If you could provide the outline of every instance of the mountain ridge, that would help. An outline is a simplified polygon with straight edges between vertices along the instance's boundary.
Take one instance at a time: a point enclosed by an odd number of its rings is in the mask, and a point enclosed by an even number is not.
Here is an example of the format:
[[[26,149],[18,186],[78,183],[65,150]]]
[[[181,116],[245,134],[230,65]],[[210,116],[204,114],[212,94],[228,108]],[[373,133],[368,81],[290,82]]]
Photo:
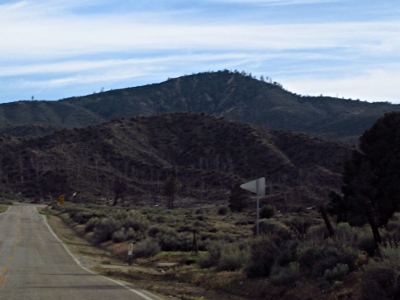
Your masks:
[[[279,129],[292,130],[326,138],[335,138],[349,140],[353,142],[384,113],[400,109],[400,105],[395,105],[388,103],[372,103],[321,96],[317,97],[302,96],[287,91],[278,83],[267,83],[240,72],[223,71],[202,73],[170,79],[164,82],[137,87],[107,91],[85,96],[68,98],[56,101],[22,101],[0,105],[0,134],[11,134],[10,127],[35,125],[49,128],[48,133],[59,128],[87,127],[123,117],[146,116],[176,112],[190,112],[202,113],[250,123],[268,129]],[[16,129],[15,134],[20,134]]]

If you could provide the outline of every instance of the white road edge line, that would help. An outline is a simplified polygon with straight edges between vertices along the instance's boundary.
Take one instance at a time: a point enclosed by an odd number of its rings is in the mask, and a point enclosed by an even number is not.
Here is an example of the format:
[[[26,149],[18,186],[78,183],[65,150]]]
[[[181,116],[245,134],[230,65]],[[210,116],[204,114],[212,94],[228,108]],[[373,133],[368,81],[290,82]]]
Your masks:
[[[6,213],[10,210],[11,206],[10,204],[8,208],[7,210],[8,211],[6,211],[2,213],[0,213],[0,215],[3,215],[1,214]],[[35,207],[35,209],[36,209],[36,208]]]
[[[74,260],[77,264],[79,266],[83,269],[92,274],[102,277],[119,285],[124,287],[134,293],[142,297],[143,299],[148,300],[153,300],[158,299],[162,300],[163,299],[157,296],[154,296],[158,298],[150,298],[142,293],[132,288],[131,288],[124,283],[98,274],[83,266],[79,261],[72,253],[68,248],[54,232],[48,223],[45,215],[42,215],[45,224],[49,230],[53,235],[63,246],[68,253]],[[35,206],[34,209],[38,212]]]

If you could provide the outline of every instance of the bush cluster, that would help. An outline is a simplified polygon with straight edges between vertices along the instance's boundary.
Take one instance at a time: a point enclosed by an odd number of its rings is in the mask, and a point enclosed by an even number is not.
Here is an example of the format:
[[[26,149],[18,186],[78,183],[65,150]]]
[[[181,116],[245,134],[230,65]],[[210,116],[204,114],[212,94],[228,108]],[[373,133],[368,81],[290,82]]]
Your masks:
[[[111,240],[116,243],[131,241],[135,242],[133,254],[134,258],[154,256],[161,251],[192,251],[193,236],[197,236],[197,249],[204,251],[198,258],[186,261],[188,264],[197,263],[203,268],[209,268],[217,272],[242,270],[248,278],[268,277],[271,284],[291,286],[305,276],[318,284],[336,291],[343,289],[349,274],[355,271],[362,275],[360,282],[362,299],[400,299],[400,252],[399,248],[400,232],[400,214],[396,214],[389,222],[386,229],[381,229],[383,243],[378,250],[369,227],[354,228],[347,223],[336,224],[334,238],[330,238],[325,225],[321,222],[298,216],[278,219],[262,214],[264,218],[259,221],[260,236],[245,239],[230,232],[211,226],[205,222],[209,217],[202,208],[185,214],[175,211],[163,215],[148,209],[142,214],[135,211],[127,211],[111,207],[107,213],[93,206],[66,206],[56,208],[68,214],[76,223],[84,224],[86,232],[91,233],[96,244]],[[226,206],[220,206],[214,215],[222,215],[221,219],[228,219],[224,215],[228,213]],[[159,223],[149,227],[149,220]],[[256,226],[252,226],[253,234],[256,234]],[[270,206],[264,210],[275,211]],[[321,223],[314,226],[314,222]]]
[[[221,241],[213,241],[208,244],[206,248],[207,250],[207,254],[200,257],[199,263],[200,267],[204,268],[208,268],[215,267],[217,272],[224,271],[234,271],[242,268],[246,259],[247,251],[245,244],[239,243],[228,244]]]
[[[260,210],[259,217],[262,219],[268,219],[273,217],[276,213],[276,207],[271,205],[264,205]]]
[[[365,270],[362,279],[362,293],[361,298],[362,300],[383,299],[383,300],[390,299],[400,299],[400,248],[394,245],[390,246],[380,248],[381,257],[374,260],[370,261]]]

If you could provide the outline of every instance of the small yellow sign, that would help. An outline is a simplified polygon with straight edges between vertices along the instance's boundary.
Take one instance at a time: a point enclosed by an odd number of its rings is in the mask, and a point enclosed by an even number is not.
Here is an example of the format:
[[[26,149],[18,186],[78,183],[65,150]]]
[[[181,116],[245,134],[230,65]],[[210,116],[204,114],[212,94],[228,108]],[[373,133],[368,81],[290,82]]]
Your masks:
[[[64,205],[65,197],[64,195],[60,195],[58,199],[59,199],[59,205]]]

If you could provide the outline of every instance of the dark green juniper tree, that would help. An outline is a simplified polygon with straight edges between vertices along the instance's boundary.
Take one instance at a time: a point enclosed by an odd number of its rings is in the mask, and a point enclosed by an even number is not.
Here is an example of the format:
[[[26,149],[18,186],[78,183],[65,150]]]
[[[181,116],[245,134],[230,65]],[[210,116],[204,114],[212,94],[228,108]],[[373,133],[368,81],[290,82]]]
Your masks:
[[[374,211],[375,220],[372,220],[378,226],[385,225],[395,212],[400,210],[400,112],[391,112],[378,119],[375,124],[360,137],[359,149],[353,151],[351,159],[346,163],[343,178],[343,197],[331,192],[331,201],[329,207],[331,212],[337,214],[339,222],[344,221],[356,226],[361,226],[369,221],[371,222],[371,210],[366,208],[371,204]]]

